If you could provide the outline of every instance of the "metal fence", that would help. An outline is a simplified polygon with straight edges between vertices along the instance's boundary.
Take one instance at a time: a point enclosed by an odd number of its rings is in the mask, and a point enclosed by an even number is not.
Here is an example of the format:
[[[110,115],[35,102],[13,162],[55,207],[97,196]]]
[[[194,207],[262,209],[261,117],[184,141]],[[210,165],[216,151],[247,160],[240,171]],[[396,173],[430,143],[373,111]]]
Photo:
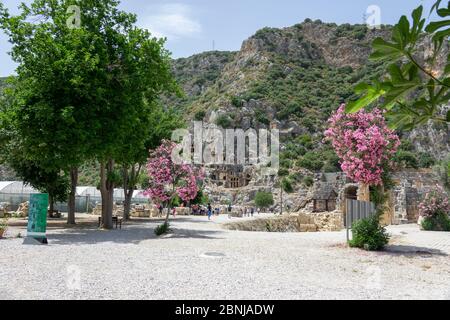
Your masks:
[[[367,202],[348,199],[346,201],[346,219],[345,219],[347,234],[347,241],[351,240],[350,239],[350,230],[354,222],[375,216],[376,212],[375,204],[371,202]]]
[[[97,203],[101,203],[101,197],[95,197],[89,195],[85,196],[75,196],[75,208],[76,212],[83,213],[90,213],[96,205]],[[9,203],[8,211],[16,211],[21,203],[22,203],[30,200],[30,194],[6,193],[0,193],[0,202],[5,202]],[[55,203],[55,210],[62,212],[68,212],[68,203]],[[148,199],[137,198],[133,198],[131,203],[138,204],[148,203]],[[125,199],[118,197],[113,200],[116,202],[120,202]]]

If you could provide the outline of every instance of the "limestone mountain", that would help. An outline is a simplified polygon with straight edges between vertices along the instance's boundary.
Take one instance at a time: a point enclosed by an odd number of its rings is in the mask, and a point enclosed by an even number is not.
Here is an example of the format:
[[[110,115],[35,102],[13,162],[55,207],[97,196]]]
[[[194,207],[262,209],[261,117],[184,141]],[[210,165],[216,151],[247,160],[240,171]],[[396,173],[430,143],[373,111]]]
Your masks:
[[[330,172],[339,170],[336,156],[329,146],[322,144],[323,132],[330,114],[342,103],[354,98],[353,88],[358,82],[380,77],[386,68],[383,64],[370,62],[368,58],[371,52],[371,42],[377,37],[389,38],[391,27],[383,26],[379,29],[370,29],[363,25],[339,25],[308,20],[288,28],[263,28],[243,43],[240,51],[232,53],[210,52],[182,59],[174,60],[173,67],[177,79],[187,94],[187,98],[170,101],[176,106],[184,111],[188,119],[202,120],[225,127],[253,128],[268,127],[272,124],[277,124],[283,134],[283,144],[282,165],[286,168],[297,166],[313,171],[321,171]],[[419,157],[419,152],[431,154],[438,159],[444,159],[450,152],[450,136],[449,127],[434,125],[429,128],[420,128],[414,132],[401,134],[406,140],[410,136],[414,146],[405,151],[412,157]],[[417,158],[408,165],[421,166]],[[426,160],[424,166],[430,166]]]

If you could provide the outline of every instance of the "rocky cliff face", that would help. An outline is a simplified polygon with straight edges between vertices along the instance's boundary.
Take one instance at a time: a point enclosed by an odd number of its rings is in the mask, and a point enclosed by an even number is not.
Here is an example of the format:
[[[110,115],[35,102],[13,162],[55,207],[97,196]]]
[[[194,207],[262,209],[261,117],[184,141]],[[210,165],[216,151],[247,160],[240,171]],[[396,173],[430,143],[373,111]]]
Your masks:
[[[352,98],[354,85],[360,81],[378,77],[384,72],[384,65],[369,62],[368,57],[371,51],[371,42],[377,37],[389,38],[390,32],[388,28],[370,30],[362,25],[337,25],[308,20],[300,24],[283,29],[265,28],[259,31],[243,43],[240,51],[235,53],[226,53],[212,52],[174,61],[175,74],[190,98],[178,102],[180,108],[186,110],[187,117],[212,123],[220,119],[222,125],[246,129],[250,127],[256,128],[267,127],[275,123],[285,135],[285,145],[301,135],[311,136],[316,148],[321,148],[321,141],[326,119],[340,104]],[[431,152],[438,160],[446,157],[450,149],[449,128],[444,125],[439,126],[432,124],[404,135],[413,141],[419,152]],[[426,49],[427,43],[425,38],[423,45]],[[423,50],[424,59],[427,51]]]

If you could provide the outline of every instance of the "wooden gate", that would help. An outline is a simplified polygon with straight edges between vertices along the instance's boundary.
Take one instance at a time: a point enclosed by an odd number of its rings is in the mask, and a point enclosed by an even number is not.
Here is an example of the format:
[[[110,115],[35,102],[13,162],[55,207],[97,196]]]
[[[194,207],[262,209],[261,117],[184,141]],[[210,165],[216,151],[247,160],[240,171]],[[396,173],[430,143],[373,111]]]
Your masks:
[[[346,199],[346,216],[345,221],[347,233],[347,241],[351,240],[350,239],[350,230],[354,222],[374,216],[376,213],[376,211],[374,203],[355,200],[350,199]]]

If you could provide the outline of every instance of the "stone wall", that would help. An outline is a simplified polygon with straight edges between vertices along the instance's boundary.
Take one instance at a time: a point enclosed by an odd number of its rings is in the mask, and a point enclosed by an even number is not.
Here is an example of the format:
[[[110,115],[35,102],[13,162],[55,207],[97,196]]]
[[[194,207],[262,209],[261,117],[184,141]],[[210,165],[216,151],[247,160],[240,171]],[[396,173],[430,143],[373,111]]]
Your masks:
[[[395,186],[391,192],[392,202],[393,208],[389,209],[393,211],[392,224],[396,224],[413,223],[417,222],[418,216],[418,205],[423,199],[425,195],[439,184],[440,184],[439,180],[430,169],[424,169],[420,170],[405,170],[394,174],[393,179]]]
[[[224,226],[226,229],[233,230],[248,231],[271,232],[313,232],[322,231],[326,232],[339,231],[343,229],[343,214],[339,211],[333,211],[335,212],[321,213],[300,213],[282,216],[280,217],[267,218],[234,222],[229,223]]]

